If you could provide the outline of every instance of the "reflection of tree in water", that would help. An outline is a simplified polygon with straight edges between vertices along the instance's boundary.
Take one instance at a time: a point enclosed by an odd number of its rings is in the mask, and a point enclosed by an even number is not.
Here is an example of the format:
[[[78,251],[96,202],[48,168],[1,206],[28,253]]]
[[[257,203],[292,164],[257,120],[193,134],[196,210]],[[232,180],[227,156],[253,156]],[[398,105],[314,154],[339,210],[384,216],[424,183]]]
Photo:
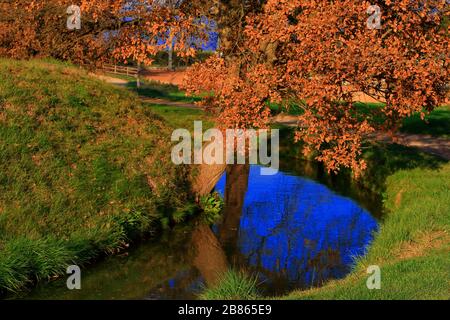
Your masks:
[[[225,204],[223,219],[217,235],[213,232],[210,226],[198,221],[192,233],[191,242],[191,246],[193,250],[193,265],[196,270],[188,270],[181,273],[175,278],[168,282],[162,284],[153,292],[165,292],[161,295],[165,297],[170,297],[175,293],[197,287],[199,282],[198,276],[200,275],[205,285],[210,287],[216,285],[221,275],[225,273],[233,263],[235,259],[235,255],[238,251],[238,235],[241,215],[248,183],[249,165],[237,165],[226,168],[226,177],[227,181],[225,195]],[[176,283],[176,288],[171,288],[171,283]]]
[[[351,200],[338,196],[322,185],[303,178],[280,174],[270,177],[259,176],[259,168],[252,167],[242,213],[239,224],[239,234],[237,248],[231,256],[242,264],[250,266],[268,280],[272,289],[281,291],[286,290],[288,286],[307,287],[320,284],[330,278],[340,278],[349,272],[352,256],[363,254],[365,245],[370,241],[372,232],[376,227],[376,222],[370,215]],[[227,180],[223,187],[225,194],[230,187]],[[218,233],[223,232],[221,224]]]
[[[219,277],[228,270],[234,259],[234,254],[239,251],[237,245],[240,221],[243,206],[248,183],[249,165],[236,165],[227,167],[226,173],[225,204],[223,220],[216,235],[209,226],[202,224],[198,225],[192,235],[192,241],[196,251],[196,255],[194,259],[194,265],[199,271],[208,286],[212,286],[216,284]]]
[[[225,207],[222,222],[213,228],[199,223],[192,234],[193,262],[196,272],[190,271],[190,281],[197,281],[199,273],[207,286],[215,286],[219,277],[230,267],[244,267],[250,272],[259,274],[267,289],[267,293],[281,293],[291,288],[303,288],[321,284],[328,279],[342,277],[349,271],[353,256],[363,254],[365,245],[370,241],[372,231],[376,229],[377,224],[369,214],[349,199],[338,196],[322,185],[300,177],[290,176],[282,173],[269,177],[260,176],[258,167],[240,165],[227,168],[226,179],[222,178],[217,187],[224,195]],[[182,281],[184,288],[190,288],[188,281]]]
[[[227,167],[226,176],[226,184],[224,197],[225,207],[224,206],[223,220],[219,227],[218,236],[220,241],[227,252],[237,252],[237,244],[239,232],[240,221],[246,193],[248,188],[249,166],[247,165],[235,165]]]
[[[217,284],[217,281],[221,274],[225,273],[228,269],[227,259],[221,245],[216,236],[208,225],[201,224],[193,231],[192,239],[196,252],[194,260],[194,265],[200,273],[208,286],[213,286]]]

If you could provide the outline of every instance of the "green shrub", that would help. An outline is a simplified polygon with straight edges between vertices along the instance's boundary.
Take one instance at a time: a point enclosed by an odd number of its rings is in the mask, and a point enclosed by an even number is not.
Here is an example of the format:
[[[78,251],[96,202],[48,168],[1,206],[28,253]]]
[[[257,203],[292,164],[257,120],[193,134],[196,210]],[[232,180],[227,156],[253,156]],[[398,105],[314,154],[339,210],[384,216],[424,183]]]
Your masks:
[[[215,223],[221,216],[222,211],[224,206],[224,202],[222,198],[218,192],[214,192],[211,194],[209,194],[200,198],[200,206],[203,212],[202,217],[206,223],[211,224]]]

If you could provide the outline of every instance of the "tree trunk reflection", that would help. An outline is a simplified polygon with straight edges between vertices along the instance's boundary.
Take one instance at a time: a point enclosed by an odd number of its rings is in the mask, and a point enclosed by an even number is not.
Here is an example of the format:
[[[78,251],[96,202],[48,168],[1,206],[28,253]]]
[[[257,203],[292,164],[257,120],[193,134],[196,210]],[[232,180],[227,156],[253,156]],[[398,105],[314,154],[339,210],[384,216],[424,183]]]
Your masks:
[[[234,165],[227,167],[226,172],[225,204],[223,222],[220,224],[217,237],[207,224],[202,223],[197,226],[193,233],[192,238],[193,245],[196,250],[196,255],[194,259],[194,265],[199,271],[208,286],[215,286],[221,275],[228,270],[231,261],[228,260],[227,253],[237,252],[237,243],[240,221],[244,200],[248,185],[249,169],[249,165]]]

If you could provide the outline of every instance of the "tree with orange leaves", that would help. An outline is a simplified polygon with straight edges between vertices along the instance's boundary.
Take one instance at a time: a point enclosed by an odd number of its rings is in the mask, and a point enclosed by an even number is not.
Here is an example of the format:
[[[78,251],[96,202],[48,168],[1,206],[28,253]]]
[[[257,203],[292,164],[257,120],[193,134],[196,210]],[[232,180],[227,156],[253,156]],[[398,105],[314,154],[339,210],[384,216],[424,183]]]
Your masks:
[[[102,0],[91,1],[87,0],[74,1],[70,0],[16,0],[14,1],[0,1],[0,55],[18,58],[26,58],[34,56],[50,56],[59,59],[88,64],[110,60],[132,60],[151,64],[150,56],[166,48],[176,35],[177,40],[174,49],[181,54],[193,55],[194,51],[192,45],[192,38],[205,39],[208,26],[197,21],[198,13],[198,7],[173,0],[136,0],[132,1]],[[73,18],[67,13],[72,13],[68,8],[75,5],[79,10],[81,22],[81,28],[67,28],[67,20]]]
[[[204,102],[221,113],[221,122],[228,126],[246,127],[267,125],[269,118],[268,103],[275,103],[286,106],[294,104],[302,108],[297,135],[306,145],[305,153],[315,152],[316,159],[325,163],[329,170],[335,171],[342,167],[350,167],[357,174],[367,166],[361,158],[361,145],[365,137],[376,130],[395,131],[403,119],[415,112],[430,112],[448,98],[449,68],[449,36],[447,28],[448,0],[416,1],[412,0],[390,1],[376,1],[380,13],[379,26],[370,29],[368,9],[372,4],[366,1],[345,0],[335,1],[311,0],[268,0],[262,11],[248,15],[243,23],[244,29],[234,51],[221,57],[217,56],[202,64],[198,64],[190,70],[186,87],[191,93],[214,92]],[[361,92],[383,103],[383,107],[368,114],[361,113],[356,104],[356,92]],[[371,120],[375,115],[379,118],[381,114],[385,120],[382,124]]]
[[[82,0],[80,6],[83,17],[83,27],[79,30],[68,30],[65,26],[65,8],[72,3],[66,0],[48,0],[32,1],[25,11],[24,0],[18,0],[1,4],[0,37],[0,54],[15,57],[27,57],[37,55],[48,55],[63,59],[88,62],[110,59],[134,60],[150,64],[149,55],[164,49],[175,40],[175,50],[182,54],[193,54],[192,38],[206,39],[209,27],[203,18],[216,21],[220,40],[218,54],[203,63],[193,66],[189,72],[185,87],[190,93],[211,93],[202,102],[217,112],[223,126],[244,128],[269,126],[270,117],[269,104],[275,103],[286,106],[294,104],[302,108],[297,137],[305,142],[305,153],[315,152],[317,160],[325,162],[329,170],[337,170],[343,166],[353,168],[357,173],[367,166],[361,158],[361,145],[366,136],[376,130],[396,131],[401,120],[415,112],[430,112],[448,98],[449,66],[448,9],[448,0],[378,0],[374,2],[349,0],[327,1],[319,0],[197,0],[172,2],[163,0],[146,1]],[[368,114],[362,114],[356,105],[355,92],[361,92],[383,103],[383,107]],[[375,4],[381,14],[379,27],[370,28],[368,8]],[[384,123],[372,122],[375,112],[384,116]]]

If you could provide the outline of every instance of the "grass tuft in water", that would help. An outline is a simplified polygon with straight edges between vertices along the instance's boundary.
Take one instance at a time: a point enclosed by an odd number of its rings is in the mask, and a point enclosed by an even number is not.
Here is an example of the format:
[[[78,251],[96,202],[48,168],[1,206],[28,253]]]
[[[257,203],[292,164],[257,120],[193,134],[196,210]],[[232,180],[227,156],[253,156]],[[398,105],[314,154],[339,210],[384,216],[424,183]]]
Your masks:
[[[229,270],[219,278],[218,285],[214,287],[205,289],[205,291],[198,297],[202,300],[254,300],[259,298],[260,296],[257,289],[258,283],[258,278],[255,276],[251,276],[243,271]]]

